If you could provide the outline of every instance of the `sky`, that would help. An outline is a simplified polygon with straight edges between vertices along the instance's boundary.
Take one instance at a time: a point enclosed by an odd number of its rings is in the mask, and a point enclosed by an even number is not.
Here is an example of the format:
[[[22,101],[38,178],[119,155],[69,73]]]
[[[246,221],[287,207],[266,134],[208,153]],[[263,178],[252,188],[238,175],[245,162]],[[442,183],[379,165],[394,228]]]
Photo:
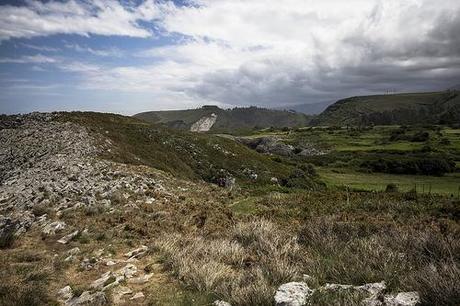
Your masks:
[[[192,108],[210,104],[228,107],[253,105],[267,107],[334,101],[349,96],[422,91],[444,90],[460,84],[460,0],[184,0],[180,1],[134,0],[70,0],[56,1],[19,0],[11,1],[0,0],[0,113],[23,113],[35,111],[84,110],[120,113],[130,115],[141,111]]]

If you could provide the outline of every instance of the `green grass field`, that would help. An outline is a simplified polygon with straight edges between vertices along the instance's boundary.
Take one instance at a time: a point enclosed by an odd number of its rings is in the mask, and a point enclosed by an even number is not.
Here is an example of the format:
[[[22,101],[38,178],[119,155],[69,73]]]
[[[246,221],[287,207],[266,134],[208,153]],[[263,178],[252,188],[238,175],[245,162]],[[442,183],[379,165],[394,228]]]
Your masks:
[[[318,168],[318,173],[324,181],[329,187],[335,187],[348,186],[351,188],[374,191],[384,191],[387,185],[391,183],[396,184],[401,191],[408,191],[412,189],[416,186],[418,192],[428,193],[431,186],[431,192],[433,193],[458,196],[460,185],[460,173],[454,173],[440,177],[416,175],[399,175],[379,173],[374,173],[370,174],[343,169],[337,170],[326,168]]]

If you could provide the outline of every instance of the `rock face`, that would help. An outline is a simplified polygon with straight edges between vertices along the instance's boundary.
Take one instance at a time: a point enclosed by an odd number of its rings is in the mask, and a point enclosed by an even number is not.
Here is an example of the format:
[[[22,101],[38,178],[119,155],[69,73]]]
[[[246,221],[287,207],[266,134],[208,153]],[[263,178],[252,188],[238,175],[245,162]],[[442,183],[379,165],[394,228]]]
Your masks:
[[[215,123],[217,119],[217,115],[213,113],[211,115],[200,118],[197,122],[193,123],[191,127],[190,126],[190,131],[195,132],[206,132],[210,130]]]
[[[309,298],[313,292],[306,283],[300,282],[290,282],[292,283],[287,283],[280,286],[276,292],[274,299],[277,306],[301,306],[306,304]]]

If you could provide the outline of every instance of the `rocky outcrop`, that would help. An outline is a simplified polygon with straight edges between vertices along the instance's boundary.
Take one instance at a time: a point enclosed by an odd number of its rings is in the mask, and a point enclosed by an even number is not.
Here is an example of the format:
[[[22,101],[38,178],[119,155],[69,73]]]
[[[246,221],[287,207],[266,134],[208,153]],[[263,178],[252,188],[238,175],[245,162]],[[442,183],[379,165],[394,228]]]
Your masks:
[[[288,144],[286,144],[283,140],[276,137],[270,137],[248,138],[241,137],[235,139],[245,145],[255,150],[260,153],[267,154],[273,154],[283,156],[292,156],[296,155],[301,156],[309,156],[322,155],[326,153],[316,148],[310,144],[304,144],[295,146]]]
[[[217,115],[213,113],[211,115],[200,118],[197,122],[193,123],[191,127],[190,126],[190,131],[195,132],[206,132],[210,130],[215,123],[217,119]]]
[[[276,292],[275,297],[274,297],[276,305],[281,306],[299,306],[306,305],[309,298],[312,294],[313,290],[309,288],[307,284],[302,282],[290,282],[292,283],[287,283],[280,286]]]
[[[310,289],[307,283],[301,282],[293,282],[284,284],[279,287],[275,294],[275,304],[278,306],[300,306],[309,305],[310,298],[313,294],[326,295],[330,292],[346,290],[349,291],[358,291],[368,296],[362,301],[362,305],[367,306],[414,306],[420,303],[420,298],[418,292],[403,292],[395,294],[385,294],[386,286],[384,281],[377,283],[370,283],[359,286],[336,284],[327,284],[321,287],[314,289]]]
[[[154,203],[154,191],[163,189],[154,179],[127,165],[99,159],[98,154],[103,151],[115,149],[107,138],[89,133],[85,127],[76,124],[59,121],[59,114],[31,114],[22,116],[8,117],[7,124],[0,125],[0,187],[0,234],[10,232],[16,235],[23,233],[35,223],[43,224],[43,235],[54,235],[65,228],[65,224],[57,220],[47,220],[46,209],[51,209],[58,218],[67,211],[78,208],[84,208],[88,210],[113,210],[113,200],[118,204],[125,203],[135,208],[138,203]],[[63,244],[69,243],[71,236],[61,238]]]
[[[103,292],[99,291],[92,293],[89,291],[84,291],[79,297],[75,297],[69,300],[64,304],[67,306],[97,306],[106,305],[108,304],[108,300],[106,296]]]

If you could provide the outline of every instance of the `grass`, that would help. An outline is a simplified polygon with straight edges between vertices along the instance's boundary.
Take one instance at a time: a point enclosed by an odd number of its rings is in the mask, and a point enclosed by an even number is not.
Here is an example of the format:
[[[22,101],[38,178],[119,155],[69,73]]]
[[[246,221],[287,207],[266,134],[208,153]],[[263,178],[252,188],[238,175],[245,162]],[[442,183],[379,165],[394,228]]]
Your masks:
[[[201,236],[186,236],[175,234],[164,235],[154,241],[154,247],[164,255],[164,264],[174,273],[175,277],[201,291],[211,291],[219,297],[236,305],[268,305],[272,303],[273,293],[279,284],[300,277],[301,268],[298,264],[300,253],[296,241],[281,231],[272,223],[260,220],[251,222],[237,223],[230,231],[229,236],[215,239],[211,239]]]
[[[372,191],[384,191],[387,185],[391,183],[396,184],[401,191],[408,191],[416,187],[418,192],[423,193],[429,193],[431,188],[431,193],[450,195],[457,197],[460,186],[460,173],[447,174],[441,177],[417,175],[402,175],[378,173],[364,173],[341,169],[336,170],[328,168],[318,168],[317,170],[324,182],[330,187],[337,187],[348,186],[351,188]]]

